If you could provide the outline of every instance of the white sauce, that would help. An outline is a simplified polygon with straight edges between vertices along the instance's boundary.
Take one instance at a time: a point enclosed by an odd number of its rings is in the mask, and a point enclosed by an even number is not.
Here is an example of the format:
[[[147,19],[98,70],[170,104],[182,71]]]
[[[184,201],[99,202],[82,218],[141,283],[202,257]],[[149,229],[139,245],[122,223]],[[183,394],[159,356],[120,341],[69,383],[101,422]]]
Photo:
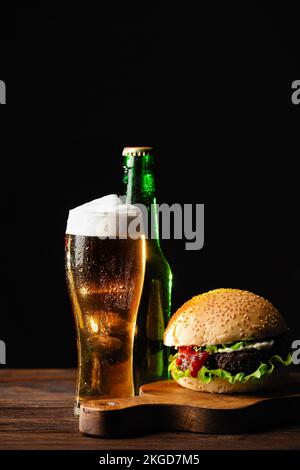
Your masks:
[[[274,340],[269,340],[271,341],[266,341],[254,343],[250,345],[245,346],[241,346],[239,349],[235,350],[231,348],[218,349],[218,352],[221,353],[229,353],[243,350],[248,349],[255,349],[259,350],[264,349],[270,349],[274,344]]]

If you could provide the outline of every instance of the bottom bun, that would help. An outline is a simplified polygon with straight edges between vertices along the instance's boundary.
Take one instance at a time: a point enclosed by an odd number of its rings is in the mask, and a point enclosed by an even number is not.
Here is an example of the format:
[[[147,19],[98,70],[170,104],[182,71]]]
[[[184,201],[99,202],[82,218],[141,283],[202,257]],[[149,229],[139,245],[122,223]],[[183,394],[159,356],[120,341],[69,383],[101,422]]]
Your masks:
[[[271,375],[267,376],[260,382],[256,383],[250,380],[244,383],[238,382],[231,384],[225,379],[216,378],[207,384],[201,382],[198,378],[186,377],[178,379],[177,382],[183,387],[197,391],[213,393],[250,393],[260,391],[267,391],[276,390],[286,385],[287,380],[289,373],[289,367],[278,367]]]

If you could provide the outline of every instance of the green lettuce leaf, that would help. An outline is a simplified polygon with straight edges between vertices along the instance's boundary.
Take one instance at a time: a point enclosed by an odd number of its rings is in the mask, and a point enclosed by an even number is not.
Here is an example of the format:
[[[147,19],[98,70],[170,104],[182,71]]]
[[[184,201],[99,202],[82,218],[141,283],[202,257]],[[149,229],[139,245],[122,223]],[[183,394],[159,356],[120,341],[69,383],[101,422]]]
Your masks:
[[[215,377],[221,378],[227,380],[230,384],[234,384],[237,382],[245,383],[249,380],[254,381],[259,381],[272,373],[275,367],[276,362],[282,364],[280,365],[288,366],[292,363],[292,359],[291,354],[288,354],[286,360],[282,359],[279,355],[275,355],[270,358],[267,363],[261,363],[257,369],[253,373],[246,375],[245,373],[241,372],[234,375],[222,369],[218,369],[210,370],[204,366],[199,370],[198,375],[198,379],[202,382],[207,384],[211,382]],[[176,366],[176,358],[178,357],[178,353],[173,356],[170,356],[169,360],[170,362],[169,369],[172,373],[173,378],[177,380],[180,378],[190,376],[190,370],[182,371]]]
[[[258,341],[250,338],[247,340],[245,340],[234,343],[229,344],[213,345],[209,345],[201,347],[194,346],[194,350],[197,351],[206,351],[210,354],[214,354],[227,348],[234,350],[232,351],[236,351],[242,348],[250,345]]]
[[[257,342],[257,340],[253,340],[250,338],[251,339],[240,341],[235,343],[229,344],[222,344],[222,345],[217,347],[218,350],[221,351],[224,349],[229,348],[233,350],[234,351],[236,351],[242,348],[250,345],[256,342]]]
[[[217,353],[218,349],[218,346],[216,345],[209,345],[205,347],[201,350],[207,351],[209,354],[213,354]]]
[[[240,341],[242,342],[238,342],[229,346],[223,345],[222,345],[224,349],[228,347],[231,349],[235,351],[240,349],[241,347],[245,347],[246,345],[244,341]]]

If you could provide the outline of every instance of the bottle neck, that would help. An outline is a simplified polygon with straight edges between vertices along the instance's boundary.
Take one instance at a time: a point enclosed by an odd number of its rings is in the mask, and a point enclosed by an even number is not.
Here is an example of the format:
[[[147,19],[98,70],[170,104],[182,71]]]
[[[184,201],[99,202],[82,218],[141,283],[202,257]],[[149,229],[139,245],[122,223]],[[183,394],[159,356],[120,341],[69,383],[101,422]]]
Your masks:
[[[126,193],[126,202],[130,204],[142,204],[147,208],[148,216],[148,227],[149,241],[153,240],[153,242],[159,245],[158,216],[156,202],[155,191],[154,168],[153,155],[149,154],[141,156],[125,156],[123,168],[124,168],[124,174],[123,181]],[[150,225],[151,221],[152,228]]]

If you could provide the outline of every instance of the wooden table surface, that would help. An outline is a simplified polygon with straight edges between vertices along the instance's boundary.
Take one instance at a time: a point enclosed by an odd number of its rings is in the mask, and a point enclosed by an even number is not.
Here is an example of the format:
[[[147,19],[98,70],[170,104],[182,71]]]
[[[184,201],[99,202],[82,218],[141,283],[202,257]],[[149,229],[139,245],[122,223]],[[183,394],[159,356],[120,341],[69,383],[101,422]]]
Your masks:
[[[78,430],[78,421],[73,415],[73,403],[75,379],[75,371],[59,369],[55,370],[15,370],[2,368],[0,372],[0,450],[55,450],[126,450],[140,449],[159,450],[186,450],[190,449],[201,450],[252,450],[257,449],[268,450],[272,449],[285,450],[300,449],[300,426],[292,426],[274,429],[271,431],[252,434],[232,435],[199,434],[179,432],[154,434],[123,439],[100,439],[88,437],[80,434]]]

